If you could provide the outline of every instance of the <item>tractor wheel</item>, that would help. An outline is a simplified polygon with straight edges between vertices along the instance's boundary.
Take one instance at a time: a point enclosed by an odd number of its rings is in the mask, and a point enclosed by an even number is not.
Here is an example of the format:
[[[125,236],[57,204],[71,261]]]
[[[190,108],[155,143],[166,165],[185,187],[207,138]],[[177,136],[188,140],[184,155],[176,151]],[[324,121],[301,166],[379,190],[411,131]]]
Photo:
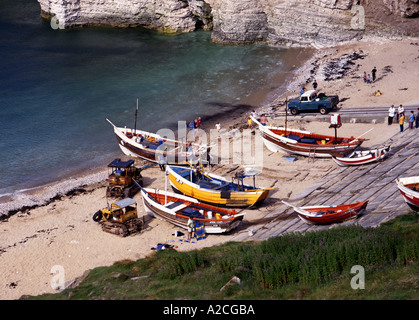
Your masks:
[[[100,210],[96,212],[93,216],[93,221],[98,222],[102,219],[102,210],[101,212]]]

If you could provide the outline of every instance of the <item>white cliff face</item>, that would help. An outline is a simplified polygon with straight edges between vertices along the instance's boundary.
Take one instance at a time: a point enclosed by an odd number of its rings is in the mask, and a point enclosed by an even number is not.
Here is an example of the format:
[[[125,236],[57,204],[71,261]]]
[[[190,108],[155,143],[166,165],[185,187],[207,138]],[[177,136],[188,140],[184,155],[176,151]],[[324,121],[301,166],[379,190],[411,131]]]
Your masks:
[[[341,42],[359,39],[366,34],[377,34],[382,36],[400,34],[419,35],[419,0],[39,0],[42,16],[56,19],[60,28],[89,25],[132,26],[141,26],[168,32],[189,32],[201,28],[212,31],[213,42],[235,44],[266,42],[273,44],[307,46],[331,46]],[[403,30],[399,32],[394,23],[398,23],[397,26]],[[361,6],[362,11],[353,9]]]
[[[43,16],[48,17],[55,17],[59,22],[60,27],[66,28],[69,27],[89,25],[105,25],[126,27],[127,26],[142,26],[160,30],[167,32],[189,32],[195,30],[199,13],[205,5],[204,1],[195,0],[189,5],[188,1],[176,0],[112,0],[37,0],[40,4]]]
[[[245,0],[235,1],[213,0],[207,0],[213,9],[213,29],[212,38],[214,42],[225,43],[249,43],[261,41],[265,41],[268,34],[267,15],[259,0]]]
[[[282,44],[293,45],[298,44],[309,45],[313,45],[317,47],[334,45],[340,42],[362,38],[362,30],[354,29],[351,22],[352,18],[351,10],[352,6],[352,0],[341,1],[323,0],[316,0],[312,1],[308,0],[296,0],[294,1],[282,1],[277,3],[272,9],[269,16],[269,33],[267,41],[273,44]]]

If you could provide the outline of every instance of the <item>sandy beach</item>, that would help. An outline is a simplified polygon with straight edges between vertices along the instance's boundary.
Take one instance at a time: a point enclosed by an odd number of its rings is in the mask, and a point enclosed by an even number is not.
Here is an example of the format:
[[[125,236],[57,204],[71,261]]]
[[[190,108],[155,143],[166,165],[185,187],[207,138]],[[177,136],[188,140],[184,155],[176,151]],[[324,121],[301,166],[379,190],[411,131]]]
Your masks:
[[[116,261],[126,259],[136,260],[153,253],[152,247],[164,242],[177,246],[177,250],[192,250],[228,242],[234,233],[223,235],[210,235],[204,240],[188,244],[173,235],[177,231],[185,232],[165,221],[145,216],[140,193],[133,197],[138,203],[139,216],[144,216],[146,228],[142,233],[123,238],[103,232],[98,224],[92,220],[92,216],[97,210],[106,206],[106,168],[100,172],[91,174],[94,178],[79,179],[73,183],[80,185],[75,191],[56,199],[48,204],[18,211],[6,219],[0,220],[0,266],[2,270],[0,277],[0,299],[17,299],[24,295],[36,295],[55,291],[50,285],[55,273],[55,266],[61,266],[65,273],[65,281],[69,282],[81,276],[88,270],[96,267],[112,265]],[[277,98],[275,103],[298,93],[303,85],[309,90],[315,78],[319,84],[319,89],[327,94],[338,94],[342,101],[338,106],[342,108],[369,106],[386,106],[404,104],[407,112],[419,108],[419,81],[419,40],[383,41],[370,40],[317,51],[297,73],[287,92]],[[259,187],[276,187],[262,207],[247,210],[242,228],[258,220],[262,213],[270,210],[278,202],[302,191],[326,176],[336,164],[330,159],[309,160],[303,157],[296,157],[296,161],[290,162],[285,159],[286,154],[272,153],[263,147],[263,170],[256,180]],[[389,126],[383,123],[344,123],[339,130],[339,136],[358,136],[373,128],[364,138],[368,139],[362,146],[367,148],[380,145],[397,134],[400,127],[396,124]],[[335,80],[325,81],[324,66],[333,59],[354,53],[362,54],[363,58],[355,60],[345,75]],[[290,127],[333,135],[326,122],[309,122],[295,117],[288,122]],[[164,190],[165,183],[164,173],[156,166],[143,171],[145,186]],[[246,115],[242,115],[230,123],[223,124],[224,134],[230,137],[240,127],[247,126]],[[235,172],[226,173],[238,165],[224,164],[211,167],[211,172],[230,178]],[[364,72],[370,73],[374,66],[377,70],[377,81],[370,84],[364,83],[362,76]],[[270,124],[282,126],[285,121],[280,118],[270,119]],[[272,111],[271,106],[263,106],[256,111],[260,113]],[[258,107],[256,93],[252,97],[252,103]],[[383,93],[380,97],[372,94],[378,89]],[[137,160],[136,166],[143,166],[145,162]],[[265,101],[265,92],[259,101]],[[57,191],[52,185],[49,192]]]

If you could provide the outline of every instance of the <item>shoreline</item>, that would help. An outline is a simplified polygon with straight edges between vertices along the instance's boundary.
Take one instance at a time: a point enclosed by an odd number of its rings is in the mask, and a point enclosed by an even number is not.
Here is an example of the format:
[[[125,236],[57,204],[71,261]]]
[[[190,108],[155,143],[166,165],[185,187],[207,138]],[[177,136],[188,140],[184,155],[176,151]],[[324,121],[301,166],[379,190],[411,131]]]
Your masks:
[[[122,153],[118,148],[118,152],[105,163],[98,164],[94,167],[85,169],[81,172],[75,171],[56,181],[52,181],[43,185],[31,187],[27,189],[15,191],[4,195],[0,195],[0,220],[6,219],[11,215],[38,207],[47,205],[52,202],[63,197],[71,191],[87,185],[106,182],[107,178],[107,164],[115,158],[127,159],[130,158]],[[250,93],[248,97],[244,98],[236,104],[231,104],[230,108],[224,112],[202,117],[204,130],[213,129],[218,121],[222,123],[222,128],[233,127],[239,122],[239,118],[255,109],[263,108],[263,104],[269,104],[270,97],[276,94],[279,88],[286,86],[291,82],[296,71],[311,56],[313,49],[302,48],[296,58],[296,62],[290,70],[286,72],[285,76],[282,74],[274,76],[275,83],[269,87],[262,87]],[[231,118],[233,112],[238,115]],[[137,161],[143,162],[143,160],[136,158]],[[176,129],[173,129],[176,135]],[[244,124],[247,123],[245,118]]]
[[[50,285],[52,274],[51,267],[58,265],[65,267],[66,280],[76,279],[92,268],[109,265],[124,259],[136,260],[153,253],[151,249],[158,242],[168,242],[176,244],[179,251],[187,251],[220,244],[228,242],[235,234],[209,235],[205,240],[194,243],[180,242],[173,234],[178,228],[165,221],[145,216],[147,228],[140,234],[125,238],[121,238],[102,232],[96,223],[92,222],[92,214],[106,205],[105,192],[105,180],[73,192],[69,191],[60,198],[48,204],[34,207],[22,212],[18,211],[0,222],[3,231],[0,235],[0,265],[4,271],[0,276],[1,291],[0,299],[17,299],[23,295],[37,295],[49,292],[55,292]],[[378,44],[362,43],[348,44],[327,50],[328,56],[322,57],[322,51],[315,50],[313,57],[294,70],[294,81],[288,84],[287,92],[272,103],[255,108],[258,113],[274,113],[274,107],[278,105],[304,82],[309,86],[313,67],[321,89],[329,92],[336,91],[345,98],[344,107],[358,106],[360,102],[366,100],[376,103],[388,104],[391,100],[396,105],[405,101],[415,100],[419,83],[412,81],[419,73],[419,66],[408,68],[408,73],[403,73],[403,61],[412,63],[419,54],[419,48],[410,44],[406,42],[388,42],[377,49]],[[297,155],[295,162],[288,162],[283,154],[272,154],[263,145],[263,171],[256,179],[259,186],[276,188],[261,207],[247,210],[240,230],[246,230],[259,223],[263,216],[284,199],[292,198],[324,178],[336,164],[328,159],[317,159],[313,162]],[[353,65],[356,70],[351,71],[341,79],[332,81],[323,81],[319,74],[323,64],[329,59],[341,56],[349,52],[362,50],[366,51],[373,48],[378,52],[368,51],[367,57]],[[343,124],[339,134],[343,136],[350,135],[357,136],[367,131],[373,125],[374,129],[362,147],[371,147],[396,138],[399,131],[397,123],[389,127],[384,123]],[[384,75],[377,83],[367,86],[357,76],[374,63],[380,71],[393,59],[392,73]],[[326,123],[317,121],[308,121],[299,117],[290,117],[289,121],[291,126],[319,133],[332,133]],[[164,174],[157,166],[144,171],[145,186],[164,189]],[[247,127],[248,112],[244,112],[222,125],[228,135],[235,128]],[[396,80],[398,86],[409,88],[406,90],[383,91],[384,95],[380,97],[372,97],[367,94],[378,86],[389,89]],[[210,170],[218,175],[231,176],[232,165],[219,164]],[[134,196],[138,204],[139,216],[145,214],[140,193]],[[273,117],[268,121],[274,125],[282,125],[283,119],[279,117]],[[265,97],[261,91],[253,93],[252,98]],[[402,55],[403,60],[395,59],[394,55],[400,49],[397,59]],[[89,180],[74,180],[73,183],[84,183]],[[353,92],[357,92],[357,96],[348,96]],[[204,125],[205,129],[212,124],[209,122]],[[102,174],[107,173],[106,167]]]

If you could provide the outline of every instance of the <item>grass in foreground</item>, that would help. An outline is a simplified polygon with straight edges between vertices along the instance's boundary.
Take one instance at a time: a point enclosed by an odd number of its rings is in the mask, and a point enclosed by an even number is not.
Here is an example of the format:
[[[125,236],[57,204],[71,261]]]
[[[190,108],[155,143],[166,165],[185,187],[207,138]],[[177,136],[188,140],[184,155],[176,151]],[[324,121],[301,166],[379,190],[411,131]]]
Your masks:
[[[290,234],[260,242],[231,243],[189,252],[178,252],[174,250],[158,251],[146,258],[136,261],[120,261],[109,267],[95,268],[75,289],[67,289],[60,293],[27,298],[36,299],[172,299],[218,300],[222,299],[239,300],[304,299],[419,299],[419,293],[419,215],[408,213],[376,228],[364,228],[355,226],[335,228],[319,232],[311,232],[304,235]],[[365,271],[365,289],[355,291],[351,286],[351,280],[356,274],[351,273],[351,268],[355,265],[361,265]],[[219,290],[234,276],[240,277],[241,283],[230,286],[224,291]]]

